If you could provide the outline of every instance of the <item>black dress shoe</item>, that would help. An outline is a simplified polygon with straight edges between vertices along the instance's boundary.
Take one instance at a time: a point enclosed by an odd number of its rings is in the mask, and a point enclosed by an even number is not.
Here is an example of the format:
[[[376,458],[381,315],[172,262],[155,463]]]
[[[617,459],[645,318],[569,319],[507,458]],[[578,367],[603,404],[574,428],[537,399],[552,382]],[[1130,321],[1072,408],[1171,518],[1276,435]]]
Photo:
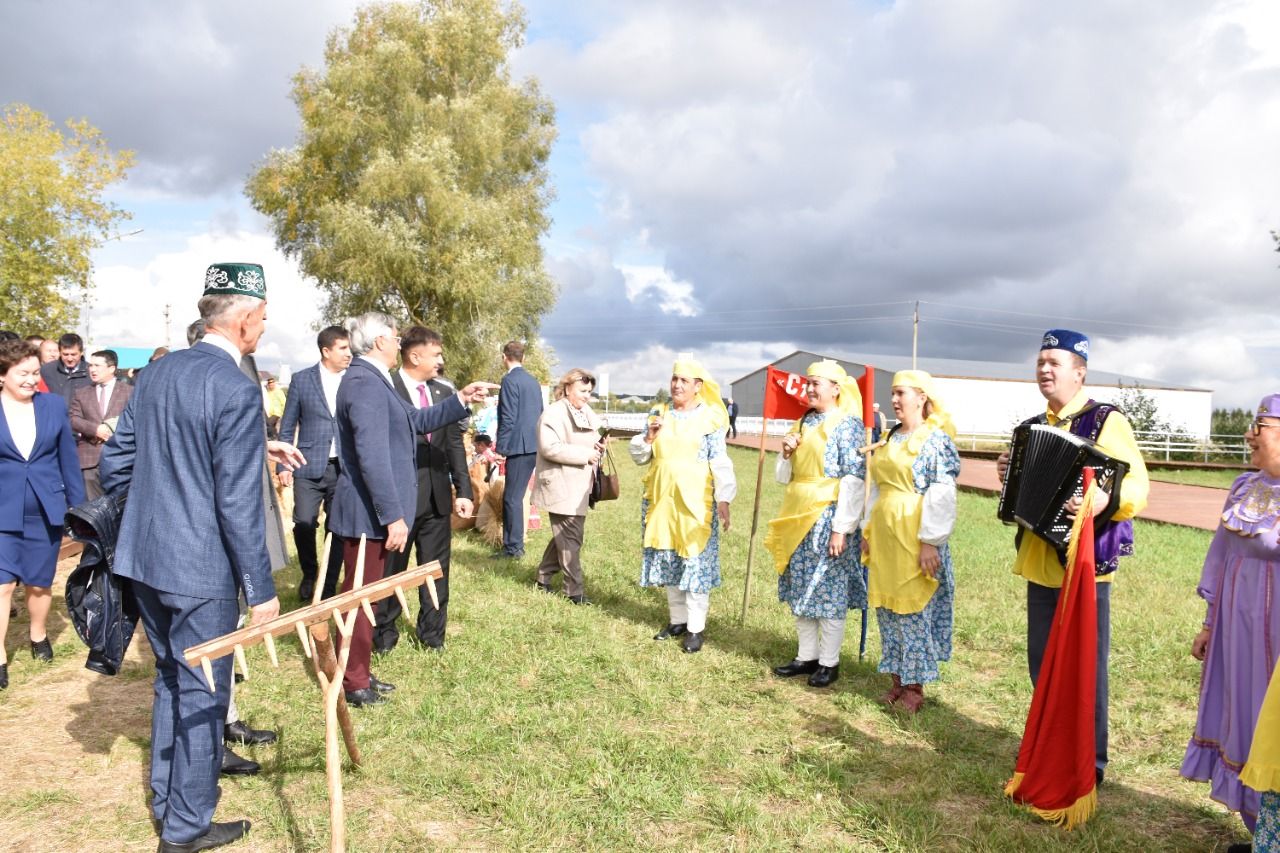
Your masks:
[[[47,637],[39,641],[31,641],[31,654],[33,658],[41,661],[48,662],[52,661],[54,656],[49,639]]]
[[[9,684],[9,680],[7,663],[3,664],[0,664],[0,689],[6,689]]]
[[[1233,843],[1227,847],[1227,853],[1252,853],[1253,849],[1253,845],[1250,843]]]
[[[370,688],[380,694],[387,694],[393,692],[397,687],[393,684],[384,682],[371,674],[370,677]]]
[[[678,637],[684,635],[687,631],[686,623],[671,623],[666,626],[652,638],[655,640],[664,640],[673,637]]]
[[[535,581],[535,585],[538,590],[545,593],[552,593],[552,589],[549,583],[545,583],[540,581]]]
[[[189,842],[181,843],[165,841],[161,839],[158,848],[159,853],[193,853],[226,845],[240,839],[249,832],[251,825],[247,819],[234,821],[211,823],[209,830],[203,835]]]
[[[814,673],[818,668],[818,660],[801,661],[797,658],[786,664],[773,668],[773,673],[778,676],[784,678],[788,678],[801,675]]]
[[[819,665],[806,682],[813,687],[824,688],[829,686],[838,679],[839,673],[839,665],[830,667]]]
[[[1102,786],[1105,776],[1104,769],[1095,767],[1095,779],[1096,787]]]
[[[390,639],[375,639],[372,645],[372,651],[377,654],[382,655],[387,654],[394,650],[398,642],[398,636]]]
[[[572,596],[567,596],[568,600],[575,605],[590,605],[591,602],[584,593],[580,595]]]
[[[385,697],[371,688],[366,688],[358,690],[345,692],[345,697],[348,704],[357,708],[369,705],[375,705],[387,702]]]
[[[315,585],[315,580],[304,579],[300,584],[298,590],[298,598],[305,604],[310,603],[314,595]]]
[[[275,743],[277,739],[275,731],[253,729],[242,720],[238,720],[224,726],[224,742],[229,743],[237,743],[243,745],[261,745]]]
[[[684,636],[682,643],[682,651],[686,653],[695,653],[700,651],[703,645],[703,632],[687,632]]]
[[[260,771],[261,767],[259,763],[236,755],[230,748],[224,747],[220,773],[224,775],[255,775]]]

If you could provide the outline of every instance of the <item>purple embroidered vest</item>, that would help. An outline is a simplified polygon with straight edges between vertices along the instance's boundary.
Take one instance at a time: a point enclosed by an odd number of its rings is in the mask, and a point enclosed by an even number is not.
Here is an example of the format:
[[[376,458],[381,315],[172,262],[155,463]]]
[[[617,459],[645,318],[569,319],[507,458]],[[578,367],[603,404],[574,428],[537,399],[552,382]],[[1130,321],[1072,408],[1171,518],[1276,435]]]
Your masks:
[[[1099,576],[1116,572],[1120,558],[1134,555],[1133,525],[1131,519],[1119,522],[1109,521],[1095,525],[1095,574]],[[1082,410],[1072,417],[1069,432],[1075,435],[1096,442],[1107,417],[1113,412],[1118,410],[1115,406],[1105,403],[1098,403],[1090,399]],[[1047,418],[1042,414],[1030,420],[1040,423],[1047,423]],[[1065,555],[1060,553],[1059,558],[1065,562]]]

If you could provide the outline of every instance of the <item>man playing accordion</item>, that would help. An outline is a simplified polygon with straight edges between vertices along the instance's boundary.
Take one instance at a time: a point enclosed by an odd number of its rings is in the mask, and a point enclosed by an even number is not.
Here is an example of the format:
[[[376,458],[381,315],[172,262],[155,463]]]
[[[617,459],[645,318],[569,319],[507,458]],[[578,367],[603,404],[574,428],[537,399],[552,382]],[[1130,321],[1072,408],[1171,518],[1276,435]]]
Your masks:
[[[1055,328],[1044,335],[1036,363],[1036,382],[1047,403],[1046,412],[1031,419],[1095,442],[1102,453],[1128,464],[1128,472],[1121,480],[1118,508],[1108,520],[1095,526],[1095,553],[1097,572],[1097,653],[1095,709],[1096,781],[1102,783],[1107,758],[1108,661],[1110,646],[1110,602],[1111,582],[1120,557],[1133,555],[1132,518],[1146,506],[1149,487],[1147,472],[1129,421],[1117,407],[1091,400],[1084,389],[1089,349],[1089,339],[1081,333]],[[1038,677],[1065,572],[1058,550],[1042,537],[1021,530],[1013,572],[1027,579],[1027,654],[1033,690]],[[1004,481],[1010,457],[1005,452],[997,461],[999,477]],[[1095,516],[1108,506],[1106,495],[1094,501]],[[1073,515],[1081,500],[1074,496],[1066,504]]]

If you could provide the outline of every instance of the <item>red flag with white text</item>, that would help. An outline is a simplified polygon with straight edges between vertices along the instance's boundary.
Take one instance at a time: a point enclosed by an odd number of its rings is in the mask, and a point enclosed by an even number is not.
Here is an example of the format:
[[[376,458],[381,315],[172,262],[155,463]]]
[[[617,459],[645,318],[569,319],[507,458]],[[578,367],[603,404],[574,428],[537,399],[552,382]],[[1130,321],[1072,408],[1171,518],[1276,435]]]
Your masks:
[[[801,418],[810,407],[806,393],[806,377],[801,374],[794,374],[768,366],[767,371],[766,389],[764,401],[764,417],[768,419],[780,419],[795,420]]]

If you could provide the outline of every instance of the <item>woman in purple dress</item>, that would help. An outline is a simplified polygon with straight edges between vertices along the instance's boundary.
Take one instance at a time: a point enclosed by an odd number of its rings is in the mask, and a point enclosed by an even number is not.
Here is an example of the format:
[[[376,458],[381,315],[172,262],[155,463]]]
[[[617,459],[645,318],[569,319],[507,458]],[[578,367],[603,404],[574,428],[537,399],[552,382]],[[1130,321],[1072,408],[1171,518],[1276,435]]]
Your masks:
[[[1265,396],[1245,437],[1251,451],[1251,464],[1259,470],[1241,475],[1231,488],[1220,523],[1205,560],[1197,593],[1208,603],[1204,625],[1192,643],[1192,656],[1204,662],[1196,724],[1180,772],[1187,779],[1210,782],[1210,798],[1239,813],[1252,833],[1258,814],[1260,794],[1240,782],[1239,773],[1247,758],[1259,711],[1280,651],[1280,521],[1280,394]]]

